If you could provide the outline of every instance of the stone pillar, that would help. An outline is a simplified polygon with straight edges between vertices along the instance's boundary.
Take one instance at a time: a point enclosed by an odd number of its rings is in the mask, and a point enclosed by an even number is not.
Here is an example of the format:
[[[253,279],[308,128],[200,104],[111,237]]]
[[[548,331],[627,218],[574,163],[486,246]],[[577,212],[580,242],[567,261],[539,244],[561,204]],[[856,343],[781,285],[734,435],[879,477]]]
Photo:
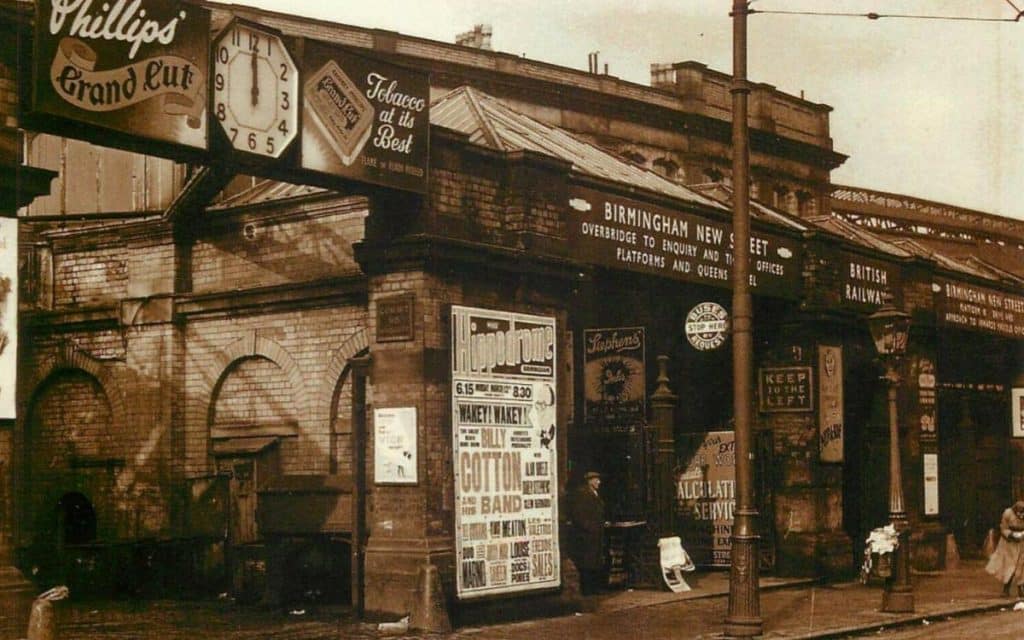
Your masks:
[[[447,315],[423,311],[438,304],[428,296],[445,288],[420,271],[388,272],[371,278],[369,312],[372,358],[367,389],[366,440],[362,444],[366,482],[364,508],[366,541],[363,551],[364,608],[368,615],[401,616],[424,604],[418,599],[421,594],[420,573],[427,564],[437,568],[443,589],[430,591],[431,597],[443,599],[426,608],[446,607],[454,576],[453,487],[449,406],[450,352],[438,347],[447,335]],[[373,408],[416,407],[417,482],[413,484],[377,484],[374,477]],[[409,339],[377,340],[376,313],[378,300],[411,293],[416,323]]]

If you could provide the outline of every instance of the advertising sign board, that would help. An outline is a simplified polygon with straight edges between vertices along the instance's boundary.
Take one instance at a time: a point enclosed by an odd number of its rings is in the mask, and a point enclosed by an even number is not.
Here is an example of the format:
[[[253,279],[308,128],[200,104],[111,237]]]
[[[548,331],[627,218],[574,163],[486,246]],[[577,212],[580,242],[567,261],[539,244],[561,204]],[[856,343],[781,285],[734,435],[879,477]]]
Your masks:
[[[630,425],[642,422],[645,416],[646,381],[645,362],[645,331],[643,327],[625,327],[627,328],[589,329],[584,331],[584,344],[585,414],[587,422],[594,421],[603,424]]]
[[[715,431],[692,436],[683,446],[679,462],[680,473],[676,476],[676,504],[680,537],[685,541],[685,547],[697,565],[729,567],[730,563],[732,530],[735,504],[735,436],[734,431]]]
[[[844,462],[844,411],[842,346],[819,345],[819,448],[821,462]]]
[[[36,5],[31,115],[46,115],[49,119],[78,125],[71,136],[111,145],[110,132],[202,150],[207,148],[207,101],[209,58],[210,10],[185,2],[170,0],[115,0],[103,3],[78,0],[39,0]]]
[[[302,167],[315,171],[422,193],[426,191],[429,120],[429,78],[426,74],[340,48],[309,41],[305,49],[303,93]]]
[[[451,313],[452,351],[452,420],[456,514],[456,594],[463,599],[557,587],[560,583],[557,502],[556,324],[554,318],[453,305]]]

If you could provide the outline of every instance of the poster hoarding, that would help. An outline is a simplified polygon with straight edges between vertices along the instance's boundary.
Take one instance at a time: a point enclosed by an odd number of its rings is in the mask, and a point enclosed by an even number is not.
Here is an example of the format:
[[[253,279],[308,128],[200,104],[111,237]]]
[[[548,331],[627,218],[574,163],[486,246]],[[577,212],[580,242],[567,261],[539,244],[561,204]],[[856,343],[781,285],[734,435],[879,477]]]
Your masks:
[[[17,359],[18,277],[18,223],[17,219],[0,218],[0,419],[16,419],[16,404],[15,400]]]
[[[645,416],[646,381],[645,358],[645,329],[641,327],[622,327],[624,328],[584,329],[583,354],[585,389],[585,418],[588,424],[595,423],[605,425],[630,425],[642,423]]]
[[[560,583],[557,501],[557,432],[556,327],[554,318],[453,305],[451,313],[452,349],[452,411],[456,522],[456,595],[462,599],[559,587]]]

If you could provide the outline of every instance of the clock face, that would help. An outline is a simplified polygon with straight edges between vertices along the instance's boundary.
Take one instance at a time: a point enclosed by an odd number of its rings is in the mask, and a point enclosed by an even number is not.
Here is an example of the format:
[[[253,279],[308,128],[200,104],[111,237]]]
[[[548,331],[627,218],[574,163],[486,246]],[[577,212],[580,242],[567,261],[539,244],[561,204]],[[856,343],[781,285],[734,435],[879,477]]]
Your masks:
[[[234,149],[259,156],[278,158],[298,133],[298,69],[279,35],[253,26],[236,22],[223,32],[214,47],[213,113]]]

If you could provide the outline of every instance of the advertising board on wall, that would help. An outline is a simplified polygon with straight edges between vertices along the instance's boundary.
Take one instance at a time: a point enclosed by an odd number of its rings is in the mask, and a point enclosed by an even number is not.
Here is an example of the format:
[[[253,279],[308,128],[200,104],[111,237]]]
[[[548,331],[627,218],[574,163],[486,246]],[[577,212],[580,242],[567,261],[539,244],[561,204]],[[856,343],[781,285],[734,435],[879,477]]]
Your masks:
[[[415,407],[400,407],[396,408],[374,408],[374,482],[378,484],[416,484],[418,480],[418,458],[417,413]]]
[[[735,435],[733,431],[714,431],[695,435],[682,443],[678,465],[681,470],[676,478],[676,503],[679,533],[685,548],[697,565],[725,567],[730,566],[732,529],[736,497],[735,490]]]
[[[16,419],[16,404],[15,400],[17,360],[18,310],[18,220],[9,218],[0,218],[0,419]]]
[[[923,475],[924,501],[924,515],[939,515],[939,477],[938,454],[930,453],[923,454],[923,463],[922,467]]]
[[[1011,435],[1015,438],[1024,438],[1024,388],[1018,387],[1011,388]]]
[[[36,3],[32,113],[76,124],[74,136],[113,145],[107,136],[112,132],[203,150],[207,147],[207,95],[209,60],[210,10],[175,0],[119,0],[101,3],[76,0],[40,0]]]
[[[583,351],[585,396],[585,417],[588,424],[594,422],[606,425],[632,425],[642,422],[645,416],[646,382],[645,359],[645,329],[641,327],[623,327],[625,328],[588,329],[584,331]]]
[[[592,263],[731,289],[731,274],[733,237],[731,223],[635,200],[577,185],[570,185],[568,237],[574,256]],[[793,299],[800,297],[802,244],[799,239],[753,230],[750,241],[750,282],[753,293]]]
[[[938,278],[932,287],[935,297],[936,321],[942,325],[958,327],[1013,338],[1024,338],[1024,297],[1007,293],[987,287]]]
[[[302,167],[320,172],[421,193],[426,191],[429,122],[429,77],[425,73],[402,67],[337,47],[309,41],[305,47],[303,97]]]
[[[456,514],[456,594],[461,599],[558,587],[560,583],[558,533],[556,327],[555,318],[453,305],[451,312],[452,354],[452,420]]]
[[[844,462],[844,410],[842,346],[820,345],[818,349],[819,361],[819,452],[821,462]]]

